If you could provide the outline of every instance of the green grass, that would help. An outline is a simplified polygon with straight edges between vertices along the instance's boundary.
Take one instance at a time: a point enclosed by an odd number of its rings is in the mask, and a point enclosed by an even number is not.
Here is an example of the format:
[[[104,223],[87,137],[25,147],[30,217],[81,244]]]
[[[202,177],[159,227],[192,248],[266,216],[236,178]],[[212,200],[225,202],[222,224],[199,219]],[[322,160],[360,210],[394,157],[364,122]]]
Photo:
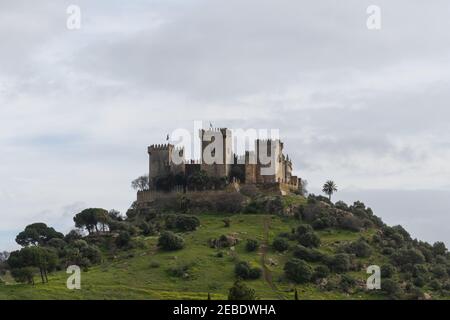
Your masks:
[[[228,229],[223,224],[224,215],[209,214],[205,213],[200,215],[201,225],[196,231],[182,234],[186,241],[186,248],[172,252],[161,252],[156,248],[157,237],[140,238],[145,247],[121,253],[114,257],[109,257],[101,264],[91,268],[86,272],[82,272],[81,290],[68,290],[66,286],[67,274],[63,271],[52,273],[47,284],[26,285],[14,284],[10,277],[3,279],[10,284],[0,286],[0,299],[206,299],[209,292],[213,299],[226,299],[229,289],[235,280],[234,265],[239,258],[261,267],[261,256],[259,252],[245,252],[245,241],[249,238],[264,242],[264,220],[269,221],[268,240],[269,244],[279,232],[290,232],[299,222],[293,219],[267,215],[245,214],[229,215],[231,225]],[[286,280],[283,275],[283,264],[292,256],[292,252],[278,253],[269,248],[266,259],[272,259],[277,265],[269,266],[275,291],[264,278],[245,282],[255,290],[260,299],[293,299],[293,288],[297,288],[301,299],[376,299],[382,297],[378,294],[362,292],[350,296],[342,292],[326,291],[313,284],[295,285]],[[368,236],[374,231],[370,230],[363,233],[338,230],[319,231],[322,242],[320,250],[329,253],[334,252],[337,245],[357,239],[362,236]],[[216,238],[223,234],[233,234],[241,240],[234,250],[228,249],[217,250],[209,247],[208,242],[209,238]],[[188,279],[170,276],[166,270],[185,264],[190,266]],[[382,255],[374,254],[367,262],[385,262]],[[367,276],[363,271],[351,274],[362,282],[366,280]],[[220,258],[215,255],[221,250],[225,255]]]

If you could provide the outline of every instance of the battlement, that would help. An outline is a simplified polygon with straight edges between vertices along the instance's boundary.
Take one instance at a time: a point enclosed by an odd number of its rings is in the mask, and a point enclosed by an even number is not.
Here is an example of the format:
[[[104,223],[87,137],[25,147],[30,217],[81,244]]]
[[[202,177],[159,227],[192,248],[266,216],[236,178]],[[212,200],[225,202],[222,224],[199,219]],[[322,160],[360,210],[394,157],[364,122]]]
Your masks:
[[[174,147],[172,144],[168,143],[166,144],[153,144],[148,147],[148,150],[149,152],[155,150],[168,150]]]

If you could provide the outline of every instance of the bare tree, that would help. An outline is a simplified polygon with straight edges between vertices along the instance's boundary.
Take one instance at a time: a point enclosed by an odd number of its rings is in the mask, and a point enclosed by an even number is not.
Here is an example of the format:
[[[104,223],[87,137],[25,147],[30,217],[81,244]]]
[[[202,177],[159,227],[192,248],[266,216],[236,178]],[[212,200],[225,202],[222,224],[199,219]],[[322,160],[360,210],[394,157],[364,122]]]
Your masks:
[[[143,175],[139,177],[131,182],[131,184],[132,188],[138,191],[141,191],[149,189],[149,176],[147,175]]]

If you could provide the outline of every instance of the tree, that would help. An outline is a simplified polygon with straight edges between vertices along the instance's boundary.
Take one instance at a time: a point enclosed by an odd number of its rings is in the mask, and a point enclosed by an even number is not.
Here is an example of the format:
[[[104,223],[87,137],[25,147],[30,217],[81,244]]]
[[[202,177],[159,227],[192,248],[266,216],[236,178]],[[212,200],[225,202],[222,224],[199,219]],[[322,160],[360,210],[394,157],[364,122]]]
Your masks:
[[[148,190],[149,188],[149,176],[147,175],[142,175],[131,182],[131,184],[132,188],[138,191]]]
[[[247,239],[246,246],[246,251],[251,252],[255,251],[258,247],[258,241],[253,239]]]
[[[302,245],[306,247],[318,247],[320,244],[320,239],[316,234],[311,226],[306,224],[305,224],[298,226],[298,227],[296,231],[296,235],[298,242]]]
[[[170,251],[182,249],[184,246],[184,239],[180,236],[177,235],[170,231],[165,231],[163,232],[162,232],[158,240],[158,247],[162,248],[164,250]]]
[[[11,272],[12,277],[18,282],[23,283],[31,284],[33,285],[35,284],[34,279],[34,275],[35,271],[33,267],[24,267],[22,268],[12,269]]]
[[[275,238],[272,244],[273,248],[277,251],[281,252],[285,251],[289,248],[289,244],[287,240],[283,238],[279,237]]]
[[[200,191],[205,190],[207,185],[208,185],[209,178],[205,170],[201,170],[197,172],[195,172],[189,176],[188,175],[187,181],[187,185],[190,190],[195,190]]]
[[[239,261],[235,266],[235,274],[236,276],[245,280],[250,279],[258,279],[261,275],[262,272],[260,268],[254,267],[252,268],[249,263],[244,261]]]
[[[47,274],[51,271],[55,269],[58,263],[58,259],[57,255],[53,249],[40,247],[36,246],[32,246],[23,248],[19,251],[12,252],[8,260],[8,264],[12,270],[16,269],[31,268],[33,267],[38,268],[43,283],[48,282],[48,278]],[[19,271],[16,273],[19,277],[23,276],[23,272]],[[30,269],[27,269],[28,272]]]
[[[302,260],[294,258],[293,258],[286,262],[286,263],[284,267],[284,271],[287,277],[297,283],[305,283],[311,280],[311,279],[313,275],[313,271],[312,267]]]
[[[329,200],[331,200],[331,197],[334,192],[337,192],[337,185],[332,180],[328,180],[323,186],[323,187],[322,191],[329,196]]]
[[[256,299],[255,290],[248,287],[243,283],[238,280],[234,283],[233,287],[231,287],[229,291],[228,300],[254,300]]]
[[[126,231],[122,231],[118,234],[120,235],[117,237],[115,242],[118,247],[121,248],[128,246],[130,244],[131,238],[130,234]]]
[[[23,247],[31,245],[45,245],[49,241],[54,238],[58,238],[60,239],[65,238],[63,234],[58,232],[53,228],[49,227],[44,223],[33,223],[35,224],[28,225],[25,230],[19,233],[16,238],[16,242]]]
[[[77,228],[86,228],[86,229],[90,235],[94,230],[97,232],[99,231],[98,226],[100,224],[102,225],[102,229],[105,230],[105,226],[109,222],[108,216],[109,214],[107,210],[99,208],[88,208],[75,215],[73,219]]]
[[[308,181],[304,179],[300,179],[299,192],[299,194],[305,197],[306,195],[307,197],[308,191],[307,189],[308,185]]]
[[[348,254],[340,253],[338,253],[329,259],[328,264],[331,270],[332,270],[338,273],[346,272],[350,269],[351,263],[350,258]]]

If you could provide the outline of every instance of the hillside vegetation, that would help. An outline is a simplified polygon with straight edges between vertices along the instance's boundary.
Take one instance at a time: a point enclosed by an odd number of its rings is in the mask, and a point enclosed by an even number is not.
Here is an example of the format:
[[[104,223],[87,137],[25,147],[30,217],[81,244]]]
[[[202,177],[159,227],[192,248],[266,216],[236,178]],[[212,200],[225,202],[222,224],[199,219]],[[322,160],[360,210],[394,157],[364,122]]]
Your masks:
[[[413,239],[401,226],[388,227],[360,201],[349,206],[342,202],[333,203],[327,198],[311,195],[307,198],[300,195],[277,196],[243,192],[244,201],[236,206],[236,202],[223,199],[220,212],[186,205],[186,199],[179,199],[180,205],[166,212],[159,209],[137,210],[133,205],[124,219],[115,211],[108,212],[102,209],[88,209],[76,215],[74,219],[76,226],[87,231],[87,236],[74,231],[65,236],[42,224],[32,225],[17,237],[17,241],[24,247],[21,251],[13,252],[7,262],[1,266],[0,299],[208,299],[228,299],[231,288],[237,280],[261,299],[353,299],[450,299],[450,257],[444,244],[439,242],[433,245]],[[64,269],[71,264],[82,266],[81,290],[69,290],[66,286],[68,275]],[[365,285],[369,275],[366,270],[369,265],[381,266],[381,290],[368,290]]]

